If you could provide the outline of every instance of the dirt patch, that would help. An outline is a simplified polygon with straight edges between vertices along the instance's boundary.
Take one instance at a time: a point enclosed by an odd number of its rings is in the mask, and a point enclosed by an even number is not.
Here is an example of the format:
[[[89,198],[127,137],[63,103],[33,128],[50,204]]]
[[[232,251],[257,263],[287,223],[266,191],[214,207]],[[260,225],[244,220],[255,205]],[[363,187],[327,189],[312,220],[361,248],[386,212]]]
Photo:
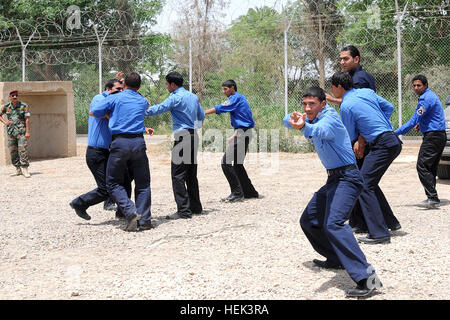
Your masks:
[[[325,271],[313,266],[312,259],[321,258],[312,248],[301,230],[298,222],[301,213],[315,191],[325,183],[326,174],[316,154],[249,155],[246,165],[250,178],[263,198],[231,204],[220,203],[218,199],[229,194],[229,188],[220,167],[221,153],[203,153],[199,154],[199,171],[200,193],[205,213],[188,220],[167,221],[163,217],[176,211],[171,187],[170,170],[170,155],[167,146],[149,146],[152,195],[152,214],[157,227],[150,231],[129,233],[122,231],[123,223],[114,219],[114,212],[104,210],[101,204],[87,210],[92,217],[90,221],[81,220],[68,205],[73,198],[94,188],[95,182],[85,163],[85,146],[78,145],[78,157],[31,162],[31,179],[9,176],[12,166],[0,167],[2,189],[0,223],[0,299],[345,299],[344,290],[355,286],[345,271]],[[404,150],[382,179],[381,186],[403,228],[394,233],[390,245],[361,245],[367,259],[376,269],[384,286],[372,299],[449,299],[449,234],[450,182],[438,180],[437,188],[443,204],[439,210],[425,210],[411,205],[426,199],[415,169],[417,143],[408,148],[405,143]]]

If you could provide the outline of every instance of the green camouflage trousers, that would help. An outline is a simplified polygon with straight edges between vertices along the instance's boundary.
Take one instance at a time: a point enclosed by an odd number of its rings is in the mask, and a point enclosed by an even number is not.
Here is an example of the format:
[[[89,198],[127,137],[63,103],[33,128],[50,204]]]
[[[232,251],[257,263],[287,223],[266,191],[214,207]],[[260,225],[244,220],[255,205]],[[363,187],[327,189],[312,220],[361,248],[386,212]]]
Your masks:
[[[8,147],[10,152],[11,160],[12,164],[16,167],[28,167],[29,165],[28,155],[27,152],[28,140],[26,139],[24,133],[16,136],[12,136],[8,135]]]

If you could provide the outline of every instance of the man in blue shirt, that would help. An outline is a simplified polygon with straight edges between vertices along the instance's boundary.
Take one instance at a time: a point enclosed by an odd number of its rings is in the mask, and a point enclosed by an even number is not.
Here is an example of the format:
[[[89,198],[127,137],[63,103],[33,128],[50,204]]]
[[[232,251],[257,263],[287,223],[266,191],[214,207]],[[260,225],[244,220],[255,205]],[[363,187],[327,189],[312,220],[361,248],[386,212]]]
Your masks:
[[[92,114],[99,118],[109,114],[109,126],[112,136],[106,174],[106,181],[108,192],[124,214],[127,221],[124,231],[146,230],[152,228],[151,219],[151,204],[150,173],[148,159],[146,153],[146,146],[143,134],[146,130],[144,122],[145,112],[149,106],[147,100],[137,92],[141,85],[141,78],[139,74],[132,72],[125,76],[125,91],[107,97],[92,108]],[[135,184],[135,205],[128,197],[125,184],[125,177],[129,171],[134,178]]]
[[[177,205],[177,212],[166,217],[168,219],[191,218],[193,214],[200,214],[202,211],[202,205],[200,200],[197,173],[197,156],[199,139],[196,130],[201,128],[205,115],[197,96],[184,88],[182,75],[177,72],[172,72],[166,75],[166,88],[170,93],[169,97],[160,104],[149,107],[144,115],[149,116],[155,116],[170,111],[172,117],[174,137],[175,139],[171,157],[171,169],[172,185],[175,201]]]
[[[379,182],[393,160],[397,157],[401,150],[401,142],[394,133],[389,118],[394,109],[392,104],[378,95],[372,89],[354,89],[352,79],[349,73],[343,72],[336,72],[331,79],[331,90],[334,96],[342,99],[340,106],[340,115],[354,145],[354,151],[357,157],[363,157],[366,141],[370,147],[368,153],[365,157],[361,170],[364,180],[364,187],[359,199],[369,233],[368,237],[362,237],[357,240],[366,243],[381,243],[390,242],[390,234],[382,211],[377,193],[381,194],[385,198],[379,186]]]
[[[104,117],[100,118],[89,116],[88,131],[88,146],[86,152],[86,162],[97,183],[97,188],[89,192],[78,197],[69,204],[75,211],[77,215],[86,220],[90,220],[91,218],[86,211],[89,207],[104,201],[106,202],[109,198],[106,186],[106,167],[109,155],[109,146],[111,142],[111,134],[108,125],[108,119]],[[117,79],[112,79],[107,82],[105,86],[105,91],[95,96],[92,100],[90,106],[91,113],[93,106],[97,104],[111,94],[122,91],[122,84]],[[118,209],[115,214],[117,218],[122,216]]]
[[[437,169],[441,156],[446,144],[445,119],[444,109],[438,96],[428,88],[428,83],[427,78],[423,75],[416,75],[412,81],[414,91],[419,97],[416,109],[410,120],[395,131],[396,135],[402,135],[406,133],[418,124],[420,130],[423,134],[423,141],[419,151],[417,163],[417,170],[421,183],[424,187],[427,198],[428,199],[417,205],[421,207],[432,208],[438,207],[440,203],[436,189],[436,181]]]
[[[353,82],[353,86],[355,89],[364,88],[369,88],[376,92],[375,81],[372,75],[363,69],[360,64],[360,52],[356,47],[352,45],[348,45],[343,48],[340,53],[340,62],[343,72],[348,72],[352,77]],[[342,99],[326,94],[328,102],[331,102],[339,105],[341,103]]]
[[[252,129],[255,125],[250,107],[245,97],[237,91],[237,83],[233,80],[227,80],[222,85],[222,90],[224,94],[228,99],[223,103],[205,111],[205,114],[215,114],[219,115],[223,113],[229,112],[230,116],[231,124],[235,130],[234,134],[227,139],[227,147],[224,155],[222,159],[222,169],[231,189],[231,194],[227,197],[221,199],[225,202],[233,202],[251,198],[258,198],[259,196],[247,174],[243,164],[248,148],[249,143],[252,137]]]
[[[326,258],[325,262],[314,258],[313,263],[320,267],[330,269],[340,269],[345,268],[352,280],[357,283],[357,287],[346,292],[349,297],[359,297],[366,296],[382,286],[373,268],[367,261],[357,242],[349,225],[345,224],[358,196],[363,188],[363,179],[356,165],[356,159],[353,153],[348,133],[336,111],[326,104],[325,92],[320,87],[311,87],[302,95],[302,103],[305,113],[294,112],[286,116],[283,120],[285,126],[292,129],[301,130],[307,139],[311,139],[322,163],[327,170],[328,178],[326,184],[315,193],[305,209],[300,219],[301,227],[314,249]],[[299,175],[300,180],[306,177]]]
[[[364,88],[369,88],[376,92],[375,81],[371,74],[362,69],[360,62],[361,58],[359,50],[353,45],[343,47],[340,53],[340,62],[342,71],[349,72],[352,77],[353,82],[353,86],[355,89]],[[362,233],[367,232],[367,226],[364,219],[359,201],[358,200],[349,218],[349,224],[352,226],[355,233]],[[398,222],[397,220],[388,218],[393,216],[389,204],[385,200],[383,195],[377,192],[377,197],[380,197],[380,203],[383,213],[386,213],[386,221],[389,227],[396,229],[400,229]],[[369,146],[366,146],[364,155],[357,158],[357,162],[358,168],[361,168],[364,162],[364,157],[369,151]],[[327,101],[339,105],[342,100],[327,94]]]

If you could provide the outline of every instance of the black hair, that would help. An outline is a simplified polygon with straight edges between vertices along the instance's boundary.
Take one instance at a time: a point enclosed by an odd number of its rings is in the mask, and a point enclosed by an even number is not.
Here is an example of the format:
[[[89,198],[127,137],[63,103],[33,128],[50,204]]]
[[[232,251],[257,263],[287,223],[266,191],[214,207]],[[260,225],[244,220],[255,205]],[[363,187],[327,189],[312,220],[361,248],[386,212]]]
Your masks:
[[[129,88],[136,89],[136,90],[140,88],[141,84],[141,78],[139,74],[134,72],[130,72],[132,73],[128,73],[125,77],[125,85]]]
[[[421,81],[424,86],[428,86],[428,82],[426,76],[420,74],[415,76],[414,76],[412,80],[412,82],[419,80]]]
[[[235,81],[231,79],[229,80],[227,80],[222,83],[222,87],[224,87],[224,86],[229,88],[234,87],[234,90],[237,91],[237,85]]]
[[[183,86],[183,78],[181,74],[177,72],[169,72],[171,73],[167,74],[165,78],[168,83],[174,83],[179,87]]]
[[[113,88],[115,83],[118,82],[120,83],[120,81],[116,79],[112,79],[108,81],[105,85],[105,90],[107,89],[111,89]]]
[[[351,56],[354,58],[357,56],[360,57],[360,53],[358,49],[354,46],[353,45],[349,45],[342,48],[341,52],[345,51],[349,51]]]
[[[302,98],[309,97],[316,97],[321,102],[325,101],[326,99],[325,91],[321,88],[317,86],[314,86],[307,89],[302,96]]]
[[[331,79],[331,84],[336,87],[338,87],[340,84],[345,90],[349,90],[353,88],[353,82],[352,78],[349,73],[345,72],[338,72],[334,73]]]

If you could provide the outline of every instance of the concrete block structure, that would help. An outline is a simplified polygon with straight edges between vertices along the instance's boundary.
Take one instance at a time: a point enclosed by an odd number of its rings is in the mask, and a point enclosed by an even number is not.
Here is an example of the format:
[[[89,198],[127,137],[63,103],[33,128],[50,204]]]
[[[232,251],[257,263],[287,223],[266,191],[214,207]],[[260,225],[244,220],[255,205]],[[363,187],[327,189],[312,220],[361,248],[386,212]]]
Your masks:
[[[30,160],[76,156],[76,130],[74,110],[74,95],[72,81],[33,81],[31,82],[0,82],[0,101],[2,106],[9,102],[9,94],[10,90],[17,89],[19,92],[19,100],[24,102],[29,105],[31,115],[30,120],[30,136],[28,151]],[[7,145],[7,138],[6,127],[0,123],[0,165],[6,165],[11,164],[9,152]]]

